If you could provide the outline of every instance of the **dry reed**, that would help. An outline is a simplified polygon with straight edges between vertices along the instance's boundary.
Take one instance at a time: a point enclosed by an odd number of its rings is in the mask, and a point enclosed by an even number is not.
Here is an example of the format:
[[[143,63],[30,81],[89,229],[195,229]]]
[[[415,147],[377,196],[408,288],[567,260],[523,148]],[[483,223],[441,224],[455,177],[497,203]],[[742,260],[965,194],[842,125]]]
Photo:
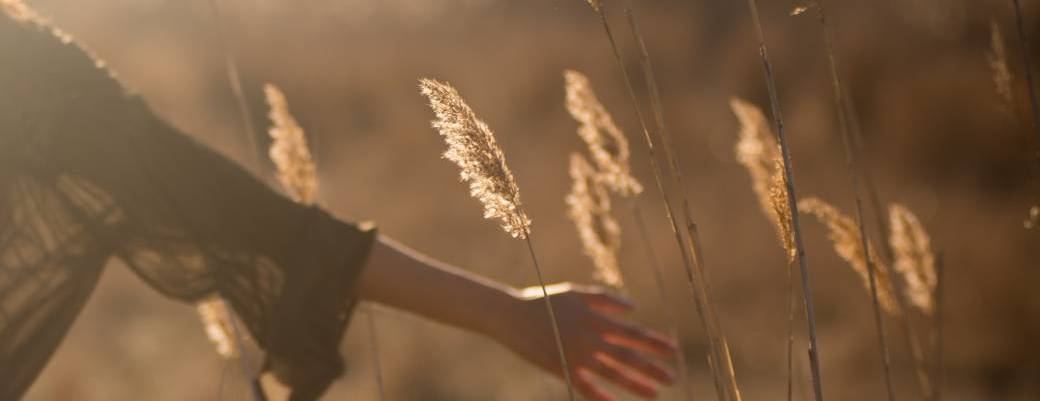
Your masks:
[[[739,401],[740,394],[733,371],[731,358],[712,303],[709,288],[704,276],[701,247],[692,221],[679,167],[664,121],[661,101],[646,47],[638,28],[630,3],[626,3],[626,12],[633,36],[639,46],[641,67],[650,95],[650,100],[656,123],[656,132],[652,134],[631,82],[627,68],[622,58],[604,9],[596,2],[590,4],[599,18],[636,113],[646,141],[655,182],[661,194],[667,216],[682,257],[683,265],[689,287],[694,299],[698,316],[707,334],[709,350],[709,367],[712,371],[717,393],[720,398]],[[664,183],[663,173],[657,161],[657,145],[653,134],[660,136],[672,177],[682,196],[683,219],[676,215]]]
[[[622,196],[627,197],[641,194],[644,188],[632,175],[630,169],[630,148],[627,138],[597,98],[586,76],[577,71],[569,70],[564,72],[566,95],[566,108],[575,120],[581,124],[578,130],[579,135],[587,145],[590,154],[602,176],[603,183]]]
[[[937,280],[935,269],[935,256],[931,249],[930,238],[922,225],[915,215],[905,206],[900,204],[890,204],[889,209],[891,232],[889,239],[895,255],[893,269],[903,277],[903,290],[906,297],[924,314],[929,315],[934,311],[933,295]]]
[[[483,204],[485,219],[499,219],[503,229],[514,238],[524,239],[542,292],[561,363],[562,373],[566,383],[569,399],[575,401],[575,397],[570,368],[566,358],[556,316],[531,239],[531,221],[522,208],[519,197],[519,188],[506,163],[504,154],[487,124],[480,120],[452,86],[430,79],[422,78],[420,82],[421,93],[427,97],[436,116],[432,125],[444,139],[449,148],[443,156],[460,167],[462,181],[469,183],[470,194]]]
[[[877,290],[885,285],[877,276],[881,265],[871,248],[866,228],[859,180],[861,175],[859,164],[859,156],[854,148],[854,139],[851,134],[850,122],[846,109],[845,99],[846,99],[845,89],[840,76],[837,59],[834,48],[834,43],[823,0],[812,0],[817,12],[824,44],[824,51],[827,58],[833,93],[833,99],[839,122],[839,129],[843,141],[849,178],[855,201],[855,218],[854,223],[859,232],[860,247],[867,250],[861,253],[866,270],[874,316],[876,332],[878,337],[888,400],[895,401],[895,394],[891,370],[890,354],[881,309],[884,305],[879,306],[879,302],[888,302],[878,298],[883,296]],[[891,307],[886,307],[887,311],[892,312]]]
[[[429,79],[421,79],[421,91],[428,98],[437,118],[433,125],[444,139],[449,147],[443,156],[459,166],[461,180],[469,184],[470,194],[481,202],[484,208],[484,218],[500,220],[501,227],[514,238],[526,239],[530,232],[531,221],[523,210],[520,201],[519,189],[511,172],[505,162],[505,157],[488,126],[478,118],[452,86]]]
[[[764,79],[769,97],[775,132],[783,163],[783,172],[789,210],[797,210],[798,199],[793,174],[793,164],[776,83],[756,0],[747,0],[749,15],[754,31]],[[799,213],[791,213],[790,222],[795,252],[799,266],[803,301],[808,329],[808,351],[813,389],[814,401],[823,401],[822,381],[817,337],[815,313],[812,297],[811,278],[802,237]],[[791,368],[787,382],[791,383]],[[789,384],[789,398],[791,393]]]
[[[895,298],[890,275],[886,266],[880,263],[875,247],[868,242],[870,258],[869,263],[863,247],[856,221],[851,217],[846,215],[829,203],[814,197],[808,197],[799,201],[798,208],[799,212],[814,215],[820,223],[824,224],[828,229],[828,237],[832,242],[834,250],[839,254],[862,279],[865,286],[869,292],[871,279],[868,273],[868,263],[875,265],[878,301],[885,311],[893,315],[897,315],[901,313]]]
[[[269,117],[272,123],[268,132],[272,140],[268,154],[276,169],[277,177],[280,183],[294,201],[309,205],[314,203],[318,187],[317,182],[316,167],[310,152],[304,131],[290,112],[287,100],[279,88],[267,83],[263,88],[269,109]]]
[[[228,315],[228,311],[221,298],[213,297],[196,304],[196,309],[204,326],[205,332],[220,356],[229,359],[237,356],[238,348],[238,341],[233,334],[235,331],[230,325],[232,321],[232,317]]]
[[[570,159],[570,167],[569,172],[572,179],[571,192],[565,197],[569,216],[575,225],[582,243],[584,253],[592,260],[598,280],[618,290],[623,289],[624,285],[617,256],[621,245],[621,227],[611,213],[611,200],[602,183],[604,179],[582,155],[573,152]]]
[[[773,224],[781,245],[785,251],[789,262],[793,262],[797,255],[795,248],[792,228],[790,224],[791,213],[783,171],[783,160],[765,115],[758,107],[742,99],[732,98],[729,105],[740,122],[739,140],[735,147],[736,159],[748,172],[751,178],[751,185],[762,211]]]

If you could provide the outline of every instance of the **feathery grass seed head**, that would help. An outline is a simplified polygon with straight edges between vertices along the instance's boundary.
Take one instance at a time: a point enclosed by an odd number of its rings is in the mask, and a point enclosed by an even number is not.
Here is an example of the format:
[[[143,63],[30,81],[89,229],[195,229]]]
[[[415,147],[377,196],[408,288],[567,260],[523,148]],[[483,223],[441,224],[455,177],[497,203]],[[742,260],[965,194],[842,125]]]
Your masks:
[[[854,219],[844,214],[835,207],[815,197],[810,197],[799,200],[798,205],[799,212],[811,214],[827,227],[829,232],[828,237],[832,242],[835,250],[852,268],[862,279],[869,292],[870,280],[866,255],[863,249],[858,227]],[[894,297],[894,292],[890,275],[888,268],[883,264],[877,254],[876,247],[868,243],[870,259],[874,268],[878,301],[884,310],[890,314],[897,315],[901,313]]]
[[[910,302],[925,314],[930,314],[933,310],[933,293],[937,284],[937,277],[935,267],[935,256],[931,248],[929,236],[917,217],[904,205],[895,203],[889,205],[889,215],[891,231],[889,239],[895,258],[893,262],[894,270],[902,276],[905,284],[905,292]]]
[[[738,98],[732,98],[730,102],[731,109],[740,123],[739,139],[735,147],[736,160],[748,171],[751,178],[752,189],[756,196],[761,210],[773,224],[776,229],[778,237],[786,253],[789,262],[793,262],[796,255],[791,224],[791,212],[788,199],[784,166],[779,147],[772,133],[771,126],[761,109],[749,102]]]
[[[786,254],[789,263],[793,263],[797,256],[797,252],[794,239],[792,212],[790,206],[788,193],[786,183],[786,177],[784,173],[783,159],[778,157],[775,162],[771,182],[769,188],[769,202],[778,236]]]
[[[566,108],[575,120],[579,122],[578,134],[587,145],[591,156],[603,177],[604,183],[613,191],[627,197],[640,194],[643,190],[641,183],[632,175],[630,165],[630,149],[628,141],[622,130],[617,125],[596,96],[587,77],[580,72],[569,70],[564,72],[566,95]]]
[[[572,189],[565,199],[569,209],[568,215],[575,224],[585,253],[592,261],[595,268],[597,280],[620,290],[623,286],[618,257],[621,241],[621,227],[611,214],[611,204],[608,193],[602,184],[601,176],[583,156],[573,152],[570,159],[570,175],[572,179]]]
[[[221,299],[217,297],[212,297],[196,304],[196,308],[202,322],[208,338],[214,345],[218,354],[223,357],[228,359],[236,356],[237,351],[236,340],[231,324],[231,319],[234,317],[228,315],[225,307]]]
[[[469,184],[471,195],[483,203],[485,219],[499,219],[504,230],[515,238],[526,238],[530,231],[531,221],[522,209],[518,186],[506,163],[504,153],[498,145],[490,128],[480,120],[452,86],[430,79],[420,79],[421,92],[427,97],[436,116],[433,127],[437,129],[448,145],[448,149],[443,156],[461,168],[461,180]]]
[[[310,152],[305,133],[291,113],[286,99],[282,91],[274,85],[266,84],[264,90],[272,125],[268,132],[272,140],[268,155],[276,167],[279,181],[295,201],[306,204],[312,204],[315,200],[317,185],[316,167]]]

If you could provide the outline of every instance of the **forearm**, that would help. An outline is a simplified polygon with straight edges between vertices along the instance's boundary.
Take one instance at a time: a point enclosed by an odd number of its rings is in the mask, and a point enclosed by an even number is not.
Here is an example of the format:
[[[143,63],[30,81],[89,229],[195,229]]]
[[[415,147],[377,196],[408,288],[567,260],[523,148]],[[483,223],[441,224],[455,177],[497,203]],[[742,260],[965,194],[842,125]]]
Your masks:
[[[360,296],[364,299],[411,312],[447,324],[486,335],[494,336],[508,310],[516,304],[518,292],[512,288],[479,276],[421,254],[381,235],[374,245],[367,263],[359,279],[358,288]]]

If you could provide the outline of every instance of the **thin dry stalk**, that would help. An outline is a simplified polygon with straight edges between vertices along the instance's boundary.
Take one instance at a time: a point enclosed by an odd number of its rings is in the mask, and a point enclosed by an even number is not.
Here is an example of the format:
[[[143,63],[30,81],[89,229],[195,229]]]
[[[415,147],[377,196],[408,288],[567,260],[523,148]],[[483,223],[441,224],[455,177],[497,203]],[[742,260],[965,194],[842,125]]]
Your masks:
[[[767,119],[759,108],[747,101],[737,98],[731,98],[730,106],[740,123],[739,140],[735,147],[736,159],[749,173],[752,187],[762,211],[773,224],[782,247],[785,251],[788,280],[788,302],[789,307],[787,340],[787,401],[793,398],[793,356],[795,307],[793,267],[797,257],[791,224],[791,212],[783,172],[783,161]]]
[[[209,0],[208,4],[211,10],[217,30],[218,41],[221,52],[224,58],[226,78],[235,100],[242,127],[253,164],[258,169],[262,169],[263,165],[260,160],[260,149],[256,140],[256,130],[253,123],[253,115],[247,101],[246,101],[237,60],[231,49],[224,26],[222,13],[218,0]]]
[[[990,25],[991,36],[990,51],[987,55],[987,59],[991,70],[993,80],[997,94],[1001,97],[1009,111],[1012,110],[1014,104],[1013,93],[1013,78],[1008,65],[1006,50],[1002,33],[999,25],[995,20],[991,20]]]
[[[669,333],[671,337],[678,345],[677,365],[680,377],[680,383],[685,394],[685,400],[693,401],[693,392],[689,382],[689,375],[685,351],[682,345],[677,316],[672,306],[658,258],[652,246],[641,208],[636,200],[632,199],[631,208],[641,240],[651,267],[660,302],[666,313],[666,319],[669,323]]]
[[[454,88],[448,84],[425,78],[420,80],[421,93],[427,97],[436,116],[433,126],[444,139],[449,147],[443,156],[460,167],[462,181],[469,183],[470,194],[484,205],[484,218],[499,220],[503,229],[513,237],[525,240],[543,295],[557,348],[570,401],[575,401],[570,368],[566,358],[555,312],[544,281],[541,269],[535,254],[531,238],[531,221],[523,210],[519,197],[519,188],[506,163],[504,153],[498,145],[490,128],[479,119]]]
[[[368,333],[370,341],[370,350],[372,357],[372,362],[376,380],[377,388],[379,396],[379,400],[385,400],[385,394],[379,345],[378,340],[378,335],[373,308],[369,307],[364,307],[362,311],[366,318],[368,327]]]
[[[935,270],[935,256],[931,248],[930,238],[922,225],[915,215],[905,206],[900,204],[891,204],[889,208],[891,231],[889,242],[895,253],[895,259],[893,263],[893,269],[903,277],[904,295],[925,315],[931,315],[934,309],[933,295],[937,282],[937,278]]]
[[[716,324],[712,324],[709,315],[708,307],[704,293],[706,287],[699,272],[694,270],[696,249],[692,248],[694,242],[683,237],[684,230],[689,231],[680,224],[665,187],[662,170],[657,162],[656,145],[634,91],[627,68],[623,62],[604,10],[597,2],[590,2],[600,19],[617,64],[621,72],[642,129],[648,148],[650,160],[656,183],[665,205],[666,213],[682,257],[684,270],[687,276],[687,280],[697,308],[698,315],[706,331],[709,345],[709,366],[712,371],[719,399],[739,400],[739,392],[730,390],[735,388],[735,379],[724,380],[732,385],[728,387],[723,385],[722,375],[732,371],[732,369],[721,369],[723,354],[720,349]],[[647,69],[646,73],[652,75],[651,71]],[[651,92],[655,92],[657,88],[651,88]],[[681,186],[681,181],[676,184]]]
[[[864,143],[861,126],[852,98],[845,90],[843,105],[847,114],[855,151],[859,157],[859,171],[862,175],[876,223],[880,238],[885,238],[891,232],[878,189],[874,179]],[[932,391],[931,381],[928,377],[927,364],[920,338],[912,320],[911,314],[906,313],[901,315],[900,324],[911,354],[915,369],[919,391],[923,399],[928,399]],[[901,310],[909,310],[909,302],[904,295],[901,282],[897,280],[893,283],[895,290],[896,298]],[[881,248],[883,252],[884,260],[890,262],[894,261],[895,254],[889,241],[881,241]]]
[[[1030,55],[1029,43],[1026,34],[1022,11],[1021,10],[1020,0],[1012,0],[1020,48],[1028,89],[1030,96],[1030,104],[1033,118],[1032,125],[1035,134],[1034,155],[1038,165],[1040,165],[1040,101],[1037,94]]]
[[[592,260],[598,280],[618,290],[623,290],[624,285],[617,256],[621,245],[621,227],[611,213],[611,200],[603,183],[604,179],[584,157],[576,152],[571,154],[569,171],[572,181],[572,188],[565,200],[568,207],[568,215],[574,223],[583,246],[584,253]]]
[[[941,251],[937,253],[936,260],[937,280],[934,303],[936,307],[934,320],[936,337],[935,350],[935,368],[934,379],[935,383],[934,392],[934,401],[942,401],[943,397],[943,387],[945,374],[944,369],[945,365],[944,356],[944,315],[945,309],[944,305],[945,287],[945,267],[943,254]]]
[[[697,263],[699,290],[704,298],[708,318],[714,323],[712,334],[723,347],[716,349],[719,364],[725,368],[727,390],[731,400],[740,401],[741,397],[727,340],[718,319],[711,297],[710,286],[704,268],[702,248],[695,230],[689,231],[691,227],[695,227],[684,185],[679,160],[675,152],[669,129],[666,125],[663,112],[663,104],[646,44],[634,14],[631,0],[625,0],[625,12],[631,33],[638,46],[641,66],[645,84],[649,92],[650,105],[653,111],[657,130],[663,141],[666,157],[682,200],[684,216],[686,218],[691,248],[690,253],[697,256]]]
[[[818,15],[824,42],[825,51],[827,56],[835,104],[844,146],[849,175],[855,201],[856,218],[855,223],[858,227],[861,246],[865,249],[869,249],[869,241],[865,227],[861,191],[858,180],[860,176],[858,164],[858,156],[853,149],[853,140],[850,132],[848,119],[843,102],[844,97],[844,90],[840,76],[830,28],[828,22],[823,0],[814,0]],[[887,344],[887,340],[880,309],[878,305],[877,281],[875,265],[876,257],[868,251],[863,253],[869,278],[877,332],[885,377],[886,389],[889,401],[895,400],[890,363],[890,354]]]
[[[756,35],[759,54],[761,59],[764,78],[769,96],[777,140],[780,147],[784,170],[784,181],[788,196],[788,209],[797,210],[798,199],[793,178],[793,165],[789,147],[786,136],[786,131],[772,67],[759,14],[755,0],[748,0],[749,13]],[[795,250],[799,264],[803,297],[807,320],[809,340],[809,355],[814,398],[815,401],[823,401],[822,383],[818,349],[814,305],[812,300],[811,279],[805,252],[798,213],[791,213],[791,221]]]
[[[236,58],[232,52],[224,27],[222,13],[217,0],[209,0],[208,4],[210,8],[217,30],[218,41],[225,63],[226,76],[229,86],[235,99],[243,131],[254,167],[259,171],[263,166],[260,162],[259,147],[256,142],[256,134],[251,111],[245,99]],[[252,376],[252,365],[242,343],[236,321],[232,316],[231,306],[221,299],[214,302],[222,302],[227,324],[232,330],[231,337],[238,346],[243,373],[248,376]],[[258,377],[251,377],[251,390],[253,398],[258,401],[265,401],[267,397],[260,382]],[[203,318],[204,323],[214,331],[223,326],[212,325]]]

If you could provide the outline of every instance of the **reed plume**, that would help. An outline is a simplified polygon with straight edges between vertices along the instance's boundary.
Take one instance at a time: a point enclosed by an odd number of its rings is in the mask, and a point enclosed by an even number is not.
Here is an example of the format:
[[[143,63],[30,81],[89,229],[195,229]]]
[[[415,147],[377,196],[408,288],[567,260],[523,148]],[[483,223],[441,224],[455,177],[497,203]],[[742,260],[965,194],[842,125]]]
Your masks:
[[[870,285],[867,255],[864,251],[860,237],[857,223],[853,218],[846,215],[832,205],[818,198],[808,197],[799,201],[798,206],[799,212],[814,215],[820,223],[824,224],[829,230],[828,238],[832,241],[834,249],[852,268],[864,280],[864,285],[869,291]],[[885,311],[893,315],[897,315],[901,313],[895,298],[890,275],[887,267],[881,262],[877,255],[876,248],[868,240],[868,245],[870,256],[870,262],[875,266],[878,301]]]
[[[1013,96],[1013,78],[1008,65],[1006,50],[1003,36],[1000,27],[996,21],[992,20],[990,23],[991,38],[990,49],[987,57],[996,91],[1008,107],[1012,107],[1014,103]]]
[[[587,77],[579,72],[567,69],[564,74],[566,85],[566,108],[575,120],[581,124],[577,132],[588,147],[589,152],[602,175],[603,183],[622,196],[627,197],[640,194],[644,187],[632,176],[630,168],[630,148],[627,138],[597,98]]]
[[[1028,217],[1023,224],[1026,229],[1034,229],[1040,226],[1040,206],[1032,206],[1029,211]]]
[[[228,313],[227,309],[219,297],[213,297],[196,304],[196,309],[203,324],[205,332],[220,356],[229,359],[237,356],[238,342],[233,334],[235,331],[231,326],[232,318]]]
[[[794,261],[796,254],[791,223],[791,214],[786,187],[782,157],[769,123],[761,109],[747,101],[734,97],[730,102],[730,106],[740,123],[739,140],[735,147],[736,159],[748,172],[751,178],[751,185],[762,211],[773,224],[789,262]]]
[[[891,232],[889,240],[895,255],[893,269],[903,277],[904,293],[911,302],[915,306],[924,314],[930,315],[934,310],[933,295],[937,281],[935,266],[935,256],[931,248],[930,239],[926,231],[916,216],[905,206],[901,204],[896,203],[889,205],[889,213]]]
[[[504,153],[498,145],[490,128],[480,120],[452,86],[435,80],[422,78],[420,82],[421,93],[427,97],[436,117],[432,125],[444,139],[449,147],[443,156],[458,165],[461,171],[461,180],[469,183],[471,195],[482,202],[484,209],[484,217],[488,219],[499,219],[503,229],[513,237],[525,240],[542,293],[550,322],[570,400],[576,401],[569,367],[564,350],[557,319],[531,240],[531,221],[522,208],[518,186],[506,163]]]
[[[769,188],[769,203],[771,207],[772,214],[775,216],[777,233],[782,246],[784,248],[788,263],[793,263],[797,257],[797,252],[794,240],[794,233],[791,221],[793,215],[790,205],[785,176],[783,173],[783,160],[778,155],[774,163],[774,167],[772,177]]]
[[[531,221],[523,210],[520,201],[519,189],[511,172],[506,164],[504,154],[486,123],[480,120],[452,86],[430,79],[421,79],[421,91],[428,98],[437,118],[433,124],[450,148],[444,153],[444,157],[459,166],[461,180],[469,184],[470,194],[481,202],[484,208],[484,218],[500,220],[501,227],[514,238],[526,239],[530,231]]]
[[[569,172],[572,179],[571,191],[566,197],[569,216],[575,225],[582,243],[584,253],[591,259],[596,270],[596,278],[605,284],[619,290],[623,288],[623,281],[618,260],[618,254],[621,243],[621,227],[611,213],[611,201],[607,192],[602,183],[602,177],[582,155],[573,152],[570,159],[570,167]]]
[[[272,143],[269,149],[269,157],[276,167],[278,180],[294,201],[304,204],[314,204],[317,188],[316,167],[310,152],[304,131],[290,112],[288,103],[282,91],[274,85],[267,84],[263,87],[269,110],[269,115],[272,125],[268,132],[272,139]]]

